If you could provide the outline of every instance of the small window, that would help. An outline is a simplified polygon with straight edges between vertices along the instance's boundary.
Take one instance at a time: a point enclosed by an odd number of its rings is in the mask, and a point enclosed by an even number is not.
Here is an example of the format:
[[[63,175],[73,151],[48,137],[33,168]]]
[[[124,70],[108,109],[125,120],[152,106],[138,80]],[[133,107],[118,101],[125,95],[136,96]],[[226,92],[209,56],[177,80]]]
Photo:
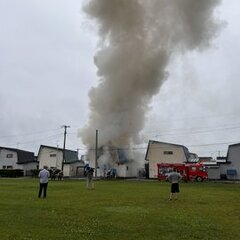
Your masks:
[[[4,164],[3,169],[6,169],[6,166]]]
[[[50,154],[50,157],[56,157],[56,154]]]
[[[6,157],[9,158],[13,158],[13,154],[7,154]]]
[[[193,171],[196,171],[197,169],[197,168],[193,166],[194,167],[191,167],[192,172]]]
[[[164,155],[173,155],[173,151],[164,151]]]
[[[7,166],[7,169],[13,169],[13,167],[11,166]]]

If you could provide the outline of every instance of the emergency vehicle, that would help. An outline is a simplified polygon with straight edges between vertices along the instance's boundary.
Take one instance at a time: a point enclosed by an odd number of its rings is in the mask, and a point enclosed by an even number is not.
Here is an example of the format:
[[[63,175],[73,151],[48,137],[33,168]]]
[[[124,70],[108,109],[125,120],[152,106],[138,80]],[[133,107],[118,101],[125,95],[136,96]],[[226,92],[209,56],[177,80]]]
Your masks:
[[[208,179],[208,174],[205,166],[201,163],[159,163],[158,165],[157,163],[158,171],[158,179],[161,180],[166,180],[168,176],[173,169],[174,167],[177,171],[177,172],[181,174],[183,180],[186,181],[196,181],[201,182]]]

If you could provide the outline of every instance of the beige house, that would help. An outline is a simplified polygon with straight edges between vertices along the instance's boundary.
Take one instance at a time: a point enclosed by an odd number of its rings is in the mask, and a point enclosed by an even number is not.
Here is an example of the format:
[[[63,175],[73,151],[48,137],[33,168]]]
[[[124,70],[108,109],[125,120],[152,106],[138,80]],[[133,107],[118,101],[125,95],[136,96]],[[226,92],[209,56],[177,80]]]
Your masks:
[[[63,173],[65,177],[74,177],[79,176],[80,171],[79,170],[83,168],[84,164],[84,162],[79,160],[77,151],[76,151],[65,149],[65,162],[63,164],[63,153],[64,149],[55,147],[49,146],[41,145],[39,149],[38,155],[39,167],[42,170],[43,166],[47,166],[49,168],[62,170],[62,163],[63,165]]]
[[[154,141],[155,140],[150,140],[148,144],[147,152],[146,153],[145,160],[148,161],[149,174],[149,178],[157,178],[158,173],[157,164],[160,163],[182,163],[187,162],[190,156],[190,154],[188,150],[185,146],[170,143]]]

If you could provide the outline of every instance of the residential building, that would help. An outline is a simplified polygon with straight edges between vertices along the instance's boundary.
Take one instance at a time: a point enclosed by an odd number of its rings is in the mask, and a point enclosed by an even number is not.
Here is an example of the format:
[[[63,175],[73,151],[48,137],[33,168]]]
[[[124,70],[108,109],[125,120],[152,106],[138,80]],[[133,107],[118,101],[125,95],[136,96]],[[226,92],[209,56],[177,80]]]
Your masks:
[[[235,144],[229,145],[227,154],[226,161],[225,163],[220,163],[220,170],[221,178],[223,178],[235,180],[240,180],[240,143]]]
[[[157,164],[160,163],[181,163],[188,162],[188,160],[190,156],[190,154],[188,150],[185,146],[176,144],[169,143],[150,140],[148,144],[147,152],[146,153],[145,160],[149,162],[148,168],[149,174],[149,178],[157,178],[158,174]]]
[[[20,169],[24,171],[24,175],[31,175],[31,170],[33,170],[37,169],[38,165],[38,163],[35,157],[33,152],[31,152],[14,148],[4,147],[0,147],[0,169]]]
[[[48,166],[48,168],[57,169],[61,170],[62,168],[62,163],[63,165],[63,173],[65,177],[72,177],[81,176],[83,171],[84,162],[79,160],[78,157],[78,152],[76,151],[65,149],[65,162],[63,162],[63,159],[64,149],[56,147],[41,145],[39,149],[38,155],[39,167],[41,170],[44,166]]]
[[[97,176],[99,177],[103,177],[107,174],[106,173],[112,170],[116,173],[116,177],[123,178],[127,178],[138,177],[141,164],[135,160],[132,152],[124,149],[111,147],[102,147],[98,149],[97,166]],[[89,163],[90,166],[96,169],[96,154],[95,150],[89,150],[87,159]]]

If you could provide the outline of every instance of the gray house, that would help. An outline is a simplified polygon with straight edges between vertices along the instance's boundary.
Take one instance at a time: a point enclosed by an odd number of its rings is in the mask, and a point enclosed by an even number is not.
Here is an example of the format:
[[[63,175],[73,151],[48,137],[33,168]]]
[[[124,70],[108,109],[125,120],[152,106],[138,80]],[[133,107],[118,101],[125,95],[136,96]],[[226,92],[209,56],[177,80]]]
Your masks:
[[[31,175],[31,170],[36,169],[37,169],[38,165],[38,163],[35,157],[33,152],[31,152],[14,148],[4,147],[0,147],[0,169],[20,169],[24,171],[24,175]]]
[[[220,173],[222,178],[230,179],[235,180],[240,180],[240,143],[235,144],[229,145],[227,155],[226,161],[223,165],[223,163],[220,164]]]

